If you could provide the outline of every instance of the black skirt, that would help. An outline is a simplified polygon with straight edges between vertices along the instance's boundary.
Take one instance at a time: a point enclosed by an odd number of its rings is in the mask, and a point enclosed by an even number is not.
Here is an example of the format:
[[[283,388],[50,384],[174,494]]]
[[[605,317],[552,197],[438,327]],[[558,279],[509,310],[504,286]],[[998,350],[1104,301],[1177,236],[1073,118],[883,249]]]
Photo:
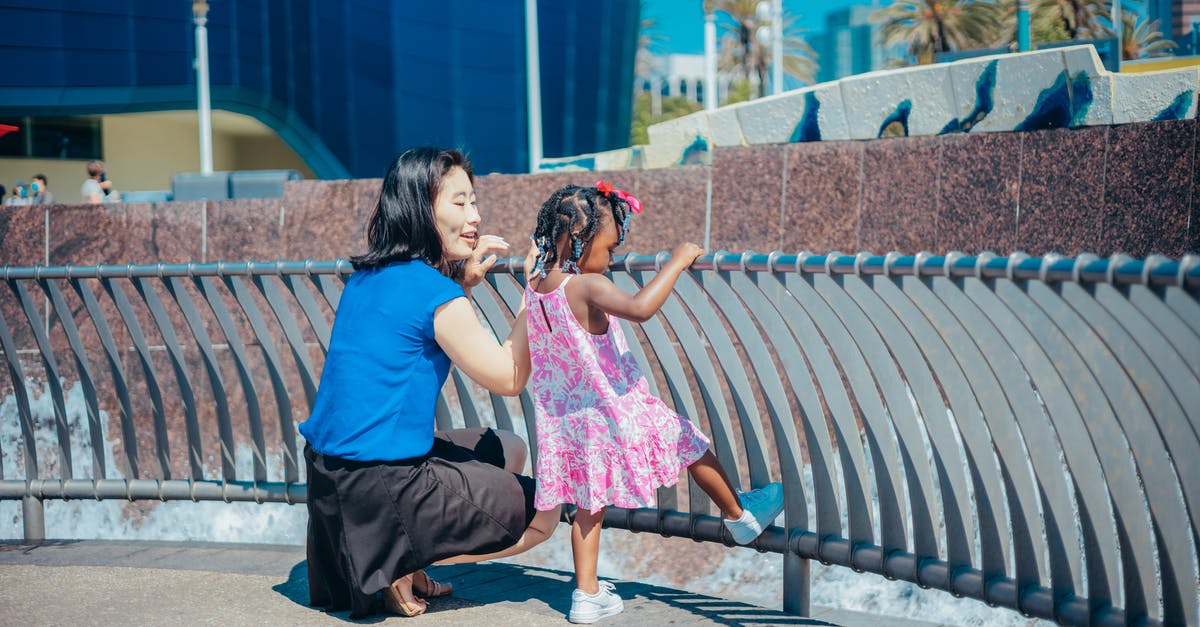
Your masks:
[[[361,462],[321,455],[306,445],[304,453],[307,465],[309,521],[307,543],[307,558],[310,604],[336,611],[351,609],[350,617],[358,618],[374,612],[374,595],[400,577],[451,556],[492,553],[515,545],[535,516],[533,478],[504,471],[504,453],[499,439],[492,429],[463,429],[436,432],[432,450],[424,456],[391,462]]]

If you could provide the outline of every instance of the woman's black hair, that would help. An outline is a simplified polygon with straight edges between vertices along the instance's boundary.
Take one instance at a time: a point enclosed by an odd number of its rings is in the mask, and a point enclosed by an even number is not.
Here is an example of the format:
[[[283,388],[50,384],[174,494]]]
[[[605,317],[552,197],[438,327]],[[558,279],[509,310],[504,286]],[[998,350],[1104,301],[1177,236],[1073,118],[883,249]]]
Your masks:
[[[446,150],[430,147],[411,148],[399,155],[390,166],[383,181],[378,203],[369,220],[367,232],[368,252],[349,258],[355,269],[375,269],[396,261],[420,259],[454,279],[461,276],[463,262],[445,262],[442,242],[436,226],[434,207],[444,177],[455,167],[462,168],[473,183],[473,170],[469,159],[458,150]]]
[[[628,218],[631,214],[629,203],[612,192],[604,193],[593,187],[582,187],[575,185],[569,185],[554,192],[539,210],[535,230],[532,237],[539,250],[532,273],[533,277],[545,273],[545,269],[559,263],[558,243],[565,234],[571,242],[570,258],[561,261],[562,271],[575,271],[584,250],[596,234],[600,223],[602,204],[607,206],[618,229],[618,240],[623,243],[628,227]],[[576,235],[576,228],[582,224]]]

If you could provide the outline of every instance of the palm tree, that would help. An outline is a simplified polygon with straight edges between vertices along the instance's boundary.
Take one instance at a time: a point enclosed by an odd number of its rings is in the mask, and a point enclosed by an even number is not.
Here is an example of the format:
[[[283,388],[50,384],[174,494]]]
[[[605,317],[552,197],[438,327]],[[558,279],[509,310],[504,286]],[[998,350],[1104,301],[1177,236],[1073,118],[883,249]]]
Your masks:
[[[916,57],[920,64],[932,63],[936,53],[987,47],[997,40],[1001,26],[996,5],[990,2],[966,0],[923,0],[919,2],[898,2],[873,13],[873,20],[882,24],[882,33],[885,46],[904,44],[908,46],[909,54]]]
[[[1057,0],[1032,0],[1030,11],[1031,42],[1035,44],[1065,41],[1072,39],[1071,34],[1060,18],[1057,8]],[[1017,35],[1017,0],[997,0],[996,5],[1000,27],[999,36],[994,45],[998,47],[1015,46]]]
[[[770,22],[759,19],[756,12],[757,0],[705,0],[704,8],[706,12],[724,12],[730,21],[720,23],[725,32],[721,39],[719,65],[723,71],[740,73],[745,81],[750,81],[753,76],[758,82],[758,96],[766,95],[767,79],[772,60],[771,45],[757,40],[756,33],[761,26],[770,26]],[[783,13],[783,72],[809,84],[813,83],[817,70],[816,53],[800,35],[796,23],[796,17]]]
[[[1124,12],[1122,16],[1122,60],[1131,60],[1146,57],[1159,56],[1176,47],[1175,42],[1165,39],[1159,29],[1159,22],[1147,20],[1132,12]]]
[[[1105,0],[1036,0],[1032,11],[1054,16],[1071,39],[1096,39],[1108,36],[1110,32],[1098,19],[1109,15],[1112,2]]]
[[[649,77],[654,69],[653,57],[660,51],[665,37],[657,31],[657,20],[652,17],[641,17],[639,25],[638,44],[635,56],[635,77]],[[644,0],[640,4],[640,15],[645,16],[646,12],[646,4]]]

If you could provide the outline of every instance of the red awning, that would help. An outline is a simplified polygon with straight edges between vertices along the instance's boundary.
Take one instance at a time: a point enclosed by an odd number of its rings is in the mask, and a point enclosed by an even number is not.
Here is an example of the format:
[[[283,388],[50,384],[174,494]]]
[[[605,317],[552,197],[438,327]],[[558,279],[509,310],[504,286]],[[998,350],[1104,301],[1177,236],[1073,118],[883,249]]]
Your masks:
[[[20,131],[19,127],[11,125],[4,124],[0,124],[0,137],[10,133]]]

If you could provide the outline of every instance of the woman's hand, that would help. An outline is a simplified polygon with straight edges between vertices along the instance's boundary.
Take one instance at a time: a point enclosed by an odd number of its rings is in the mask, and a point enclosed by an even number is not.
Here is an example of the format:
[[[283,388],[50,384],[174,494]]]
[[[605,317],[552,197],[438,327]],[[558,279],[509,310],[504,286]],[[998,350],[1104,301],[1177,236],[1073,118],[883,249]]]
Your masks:
[[[471,255],[465,262],[462,283],[464,289],[469,290],[480,283],[490,268],[495,265],[499,257],[496,253],[506,253],[510,248],[509,244],[501,237],[492,235],[482,235],[479,239]]]

